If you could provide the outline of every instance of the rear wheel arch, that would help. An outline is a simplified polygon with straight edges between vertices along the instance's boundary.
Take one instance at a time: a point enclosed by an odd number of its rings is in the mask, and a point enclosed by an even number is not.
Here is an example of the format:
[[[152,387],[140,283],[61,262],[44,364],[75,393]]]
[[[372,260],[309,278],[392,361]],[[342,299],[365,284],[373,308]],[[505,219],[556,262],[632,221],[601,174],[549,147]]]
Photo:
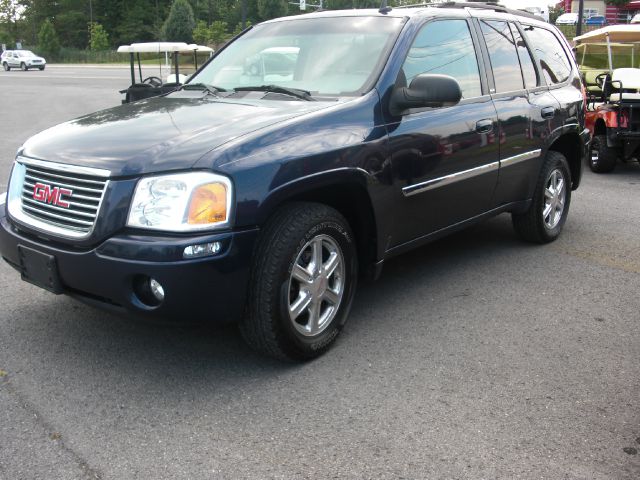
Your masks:
[[[581,175],[582,160],[581,151],[582,150],[580,137],[577,133],[572,132],[570,133],[566,133],[557,138],[548,148],[549,151],[555,151],[562,154],[566,159],[570,170],[572,181],[572,190],[575,190],[578,186]]]
[[[374,208],[366,186],[366,179],[349,174],[346,179],[332,179],[326,182],[315,179],[313,186],[302,180],[286,186],[274,192],[264,203],[259,216],[259,225],[265,225],[273,215],[285,205],[294,202],[307,202],[328,205],[340,213],[347,221],[354,235],[361,274],[373,275],[373,265],[378,259],[378,227]]]
[[[605,122],[603,118],[598,118],[595,123],[594,126],[594,130],[593,134],[594,136],[599,135],[606,135],[607,131],[607,127]]]

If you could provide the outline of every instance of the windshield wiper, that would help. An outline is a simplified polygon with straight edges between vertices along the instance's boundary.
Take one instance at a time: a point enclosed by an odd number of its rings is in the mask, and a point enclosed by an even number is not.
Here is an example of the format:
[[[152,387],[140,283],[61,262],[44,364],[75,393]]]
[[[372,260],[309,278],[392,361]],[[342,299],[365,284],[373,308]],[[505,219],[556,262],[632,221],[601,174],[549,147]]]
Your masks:
[[[306,90],[285,87],[274,85],[262,85],[258,86],[243,86],[234,88],[235,91],[260,91],[273,93],[277,93],[287,95],[300,99],[308,101],[316,101],[312,97],[310,92]]]
[[[226,92],[227,90],[223,88],[214,86],[208,84],[202,83],[189,83],[181,86],[178,90],[199,90],[205,92],[214,96],[218,96],[218,92]]]

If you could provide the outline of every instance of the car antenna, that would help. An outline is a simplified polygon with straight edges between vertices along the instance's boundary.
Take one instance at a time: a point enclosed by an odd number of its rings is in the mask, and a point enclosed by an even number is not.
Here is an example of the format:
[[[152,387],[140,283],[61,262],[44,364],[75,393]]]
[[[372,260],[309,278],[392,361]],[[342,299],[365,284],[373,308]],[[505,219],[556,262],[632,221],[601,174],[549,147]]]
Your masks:
[[[387,6],[387,0],[382,0],[381,5],[379,9],[379,13],[385,14],[391,11],[392,9],[392,7]]]

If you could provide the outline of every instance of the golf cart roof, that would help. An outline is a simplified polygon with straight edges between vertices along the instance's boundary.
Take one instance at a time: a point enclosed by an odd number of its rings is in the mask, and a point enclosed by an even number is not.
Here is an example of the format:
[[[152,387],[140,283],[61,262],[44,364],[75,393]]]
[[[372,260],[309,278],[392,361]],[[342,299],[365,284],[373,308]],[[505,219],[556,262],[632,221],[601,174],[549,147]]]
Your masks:
[[[123,45],[118,47],[117,52],[120,53],[143,53],[188,52],[192,52],[196,51],[201,52],[214,52],[210,47],[193,44],[188,44],[184,42],[146,42],[144,43],[134,43],[130,45]]]
[[[628,25],[617,25],[609,26],[589,32],[573,39],[576,45],[587,43],[594,43],[607,42],[607,37],[610,42],[626,43],[631,42],[640,42],[640,24],[630,24]]]

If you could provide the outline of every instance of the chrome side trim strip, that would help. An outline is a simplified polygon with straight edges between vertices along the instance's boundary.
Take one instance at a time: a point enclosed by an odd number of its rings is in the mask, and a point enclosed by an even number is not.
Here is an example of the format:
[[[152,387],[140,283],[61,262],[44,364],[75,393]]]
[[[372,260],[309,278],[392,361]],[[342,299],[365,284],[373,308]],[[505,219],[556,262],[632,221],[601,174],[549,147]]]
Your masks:
[[[405,197],[421,193],[454,183],[460,181],[475,177],[498,169],[499,167],[499,162],[497,161],[491,163],[463,171],[454,173],[446,176],[441,177],[405,187],[402,190]]]
[[[509,166],[514,165],[521,162],[539,157],[541,153],[542,149],[539,149],[517,155],[500,160],[501,167]]]
[[[105,178],[109,178],[111,175],[111,171],[105,169],[101,169],[90,167],[86,167],[56,163],[54,162],[44,161],[18,156],[15,161],[26,165],[67,172],[92,176],[96,176]]]

